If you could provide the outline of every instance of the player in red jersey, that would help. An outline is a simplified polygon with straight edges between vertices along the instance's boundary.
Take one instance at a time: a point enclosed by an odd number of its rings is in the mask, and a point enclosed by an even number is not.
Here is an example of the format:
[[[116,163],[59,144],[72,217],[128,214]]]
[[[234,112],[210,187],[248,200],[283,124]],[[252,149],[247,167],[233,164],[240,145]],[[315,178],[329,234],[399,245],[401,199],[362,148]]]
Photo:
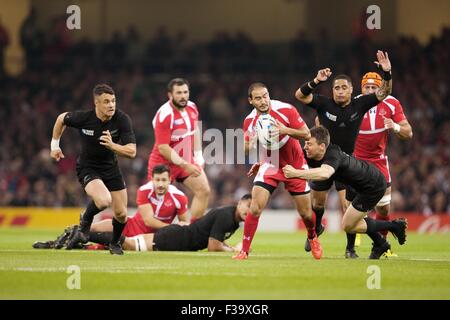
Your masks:
[[[170,169],[165,165],[158,165],[152,169],[152,180],[138,188],[137,199],[138,210],[134,216],[128,218],[128,222],[123,232],[123,236],[130,237],[146,233],[154,233],[156,230],[171,224],[175,217],[178,216],[178,220],[183,224],[187,224],[187,209],[188,199],[186,195],[174,186],[170,184]],[[92,224],[90,232],[108,232],[112,231],[112,226],[110,218],[105,220]]]
[[[356,141],[354,155],[358,159],[362,159],[376,166],[384,175],[388,184],[388,187],[384,196],[375,207],[376,213],[376,219],[389,221],[389,216],[391,196],[391,177],[389,169],[388,156],[385,154],[389,132],[392,132],[399,138],[404,140],[412,138],[413,134],[412,129],[403,111],[401,103],[393,96],[389,95],[377,105],[370,109],[365,115],[361,124],[359,134]],[[379,90],[382,80],[381,76],[375,72],[368,72],[363,77],[361,83],[361,90],[363,95],[375,93]],[[390,249],[385,256],[392,256]],[[381,232],[385,238],[388,232]]]
[[[182,183],[193,192],[193,197],[191,205],[191,213],[193,220],[203,216],[208,205],[210,190],[207,178],[202,168],[205,162],[202,154],[201,137],[198,125],[199,115],[197,107],[192,101],[189,101],[189,84],[186,79],[176,78],[169,82],[168,87],[168,94],[169,100],[159,108],[152,122],[154,130],[155,142],[148,163],[148,179],[151,180],[151,173],[154,166],[161,164],[165,164],[169,166],[171,171],[171,179]]]
[[[298,169],[308,169],[300,144],[299,139],[308,139],[310,136],[308,127],[299,114],[295,107],[287,103],[270,99],[267,87],[261,83],[254,83],[248,89],[248,101],[255,109],[245,118],[243,127],[245,134],[245,150],[247,154],[256,144],[257,138],[255,132],[255,126],[260,115],[269,114],[276,122],[272,133],[278,137],[280,149],[270,153],[278,152],[279,160],[277,165],[266,160],[256,164],[249,171],[249,176],[256,174],[252,191],[252,199],[249,211],[245,219],[243,240],[241,252],[232,258],[240,260],[247,259],[250,246],[258,225],[259,218],[271,195],[281,181],[291,195],[295,203],[297,210],[304,222],[308,232],[308,237],[314,258],[320,259],[322,255],[322,248],[317,238],[311,207],[310,189],[307,181],[302,179],[286,179],[281,168],[288,164]]]

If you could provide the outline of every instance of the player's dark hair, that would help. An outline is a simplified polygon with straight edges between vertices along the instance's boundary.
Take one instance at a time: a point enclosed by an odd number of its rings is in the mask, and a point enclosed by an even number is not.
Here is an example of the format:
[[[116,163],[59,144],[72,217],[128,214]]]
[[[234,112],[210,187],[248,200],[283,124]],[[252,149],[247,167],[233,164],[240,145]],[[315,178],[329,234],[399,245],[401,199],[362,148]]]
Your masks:
[[[154,176],[156,174],[161,174],[165,172],[167,172],[170,177],[170,170],[168,166],[163,164],[155,166],[152,170],[152,176]]]
[[[168,84],[168,88],[167,86],[168,92],[172,92],[175,85],[178,86],[187,85],[188,87],[190,86],[188,81],[186,79],[182,78],[173,78]]]
[[[257,83],[252,83],[248,89],[248,97],[251,98],[252,98],[252,93],[255,89],[260,88],[266,88],[268,87],[264,84],[260,82],[255,82]]]
[[[252,199],[252,197],[250,193],[246,193],[248,194],[243,195],[240,200],[243,201],[247,200]]]
[[[106,84],[98,84],[94,87],[93,92],[93,96],[99,96],[104,93],[111,94],[111,95],[115,95],[115,93],[111,86],[110,86]]]
[[[321,126],[315,126],[310,129],[311,138],[312,137],[314,137],[318,143],[319,144],[325,144],[326,147],[328,147],[330,143],[330,137],[329,132],[325,127]]]
[[[333,82],[333,86],[334,88],[335,81],[337,80],[344,79],[342,80],[347,80],[347,81],[352,87],[353,85],[352,86],[352,82],[351,78],[348,75],[344,74],[339,74],[341,75],[338,75],[334,78],[332,84]]]

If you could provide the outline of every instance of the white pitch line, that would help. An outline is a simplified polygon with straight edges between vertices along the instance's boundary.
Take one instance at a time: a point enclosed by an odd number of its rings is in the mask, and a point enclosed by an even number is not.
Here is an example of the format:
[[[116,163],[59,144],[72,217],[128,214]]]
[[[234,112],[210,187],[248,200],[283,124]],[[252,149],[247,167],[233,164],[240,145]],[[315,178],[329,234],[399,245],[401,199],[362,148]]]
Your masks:
[[[81,267],[80,270],[82,272],[90,272],[113,273],[160,273],[173,275],[196,276],[227,276],[231,277],[244,276],[244,273],[220,272],[215,273],[207,272],[195,272],[177,271],[167,270],[171,268],[165,266],[161,267],[149,267],[127,268],[112,268],[105,270],[104,268],[90,267]],[[62,267],[13,267],[9,268],[5,267],[0,267],[0,271],[28,272],[40,272],[57,273],[66,272],[68,268]],[[259,275],[253,274],[245,275],[245,276],[256,277]],[[280,277],[275,275],[267,275],[270,277]]]

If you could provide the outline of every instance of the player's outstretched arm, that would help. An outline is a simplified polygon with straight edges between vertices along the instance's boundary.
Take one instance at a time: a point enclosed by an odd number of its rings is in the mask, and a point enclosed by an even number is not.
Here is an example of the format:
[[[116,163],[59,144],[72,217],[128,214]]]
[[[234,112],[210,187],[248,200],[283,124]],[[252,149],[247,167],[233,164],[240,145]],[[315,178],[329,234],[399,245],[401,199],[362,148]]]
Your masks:
[[[322,164],[322,166],[318,168],[303,170],[296,169],[289,165],[283,166],[283,172],[286,178],[302,178],[300,179],[319,181],[326,180],[334,174],[335,170],[334,168],[326,164]]]
[[[296,91],[295,95],[296,99],[305,104],[309,104],[312,102],[313,98],[312,92],[320,83],[325,81],[330,77],[332,73],[330,68],[326,68],[318,71],[317,75],[313,80],[308,82],[304,84]]]
[[[392,84],[391,65],[388,54],[389,53],[378,50],[377,55],[377,61],[373,62],[383,71],[382,76],[383,80],[379,90],[377,91],[376,95],[379,101],[383,101],[386,97],[392,93]]]
[[[207,248],[209,252],[234,252],[235,250],[234,248],[229,246],[225,243],[211,237],[209,237],[208,242],[208,248]]]
[[[51,148],[50,156],[58,162],[61,158],[65,158],[59,145],[60,139],[66,127],[64,124],[64,118],[67,113],[67,112],[60,114],[57,118],[55,122],[52,134],[51,146],[50,150]]]

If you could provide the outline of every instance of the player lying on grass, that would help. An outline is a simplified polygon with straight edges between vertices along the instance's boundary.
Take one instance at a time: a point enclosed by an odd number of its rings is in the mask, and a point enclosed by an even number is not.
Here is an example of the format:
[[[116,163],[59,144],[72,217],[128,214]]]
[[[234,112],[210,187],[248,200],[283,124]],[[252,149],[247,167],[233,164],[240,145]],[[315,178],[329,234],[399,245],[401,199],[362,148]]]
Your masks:
[[[225,243],[225,240],[229,238],[239,227],[239,222],[244,221],[251,202],[251,195],[246,193],[236,205],[217,208],[211,210],[204,216],[189,225],[180,225],[174,224],[158,229],[154,233],[140,234],[134,234],[126,237],[123,235],[120,240],[124,250],[147,251],[196,251],[206,249],[209,251],[239,251],[241,248],[234,248]],[[108,244],[112,235],[109,231],[108,232],[96,233],[96,242],[104,245]],[[96,250],[106,248],[103,246],[95,246]],[[87,245],[87,249],[92,248]]]
[[[380,200],[384,195],[387,185],[384,175],[374,166],[364,161],[355,158],[342,151],[337,145],[331,144],[328,130],[323,125],[310,129],[311,137],[306,143],[304,149],[310,169],[306,170],[298,170],[289,165],[283,168],[284,173],[287,178],[298,178],[322,181],[333,177],[335,181],[341,182],[347,186],[346,195],[347,200],[351,202],[343,216],[342,227],[346,233],[365,233],[374,241],[370,259],[379,259],[381,255],[390,249],[390,245],[378,232],[385,230],[391,231],[401,246],[406,240],[407,220],[402,218],[390,221],[375,220],[365,216]]]
[[[133,217],[129,217],[122,234],[125,236],[134,236],[138,234],[152,233],[161,228],[170,225],[177,215],[180,224],[188,224],[187,209],[188,199],[186,195],[174,186],[170,184],[170,169],[165,165],[157,165],[152,170],[152,181],[142,186],[138,189],[137,197],[138,211]],[[59,249],[66,245],[79,230],[79,226],[74,226],[66,229],[62,235],[55,241],[37,242],[32,246],[36,248],[54,248]],[[102,233],[113,231],[112,219],[107,219],[91,224],[88,241],[97,242],[98,238],[103,236]],[[76,248],[80,248],[82,243],[77,243]]]

